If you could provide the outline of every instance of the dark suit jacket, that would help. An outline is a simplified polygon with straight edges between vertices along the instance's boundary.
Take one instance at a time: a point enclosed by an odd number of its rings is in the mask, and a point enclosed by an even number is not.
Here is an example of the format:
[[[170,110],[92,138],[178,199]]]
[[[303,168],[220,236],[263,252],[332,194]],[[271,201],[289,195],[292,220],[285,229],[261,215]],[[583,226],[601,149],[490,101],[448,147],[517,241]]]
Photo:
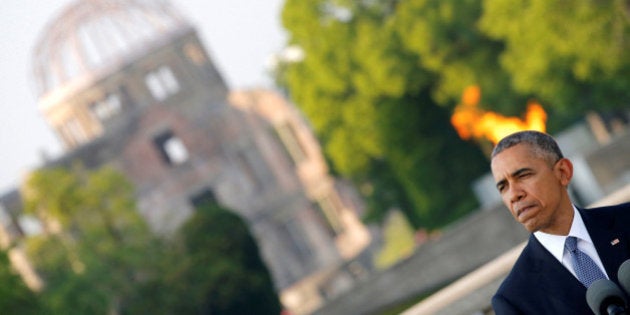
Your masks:
[[[542,245],[532,233],[527,244],[507,277],[503,282],[492,299],[493,307],[497,315],[512,314],[593,314],[586,301],[586,288],[549,252]],[[590,209],[578,209],[599,256],[610,279],[618,284],[617,274],[619,266],[626,260],[630,258],[630,203],[620,205]],[[617,238],[619,242],[613,242]]]

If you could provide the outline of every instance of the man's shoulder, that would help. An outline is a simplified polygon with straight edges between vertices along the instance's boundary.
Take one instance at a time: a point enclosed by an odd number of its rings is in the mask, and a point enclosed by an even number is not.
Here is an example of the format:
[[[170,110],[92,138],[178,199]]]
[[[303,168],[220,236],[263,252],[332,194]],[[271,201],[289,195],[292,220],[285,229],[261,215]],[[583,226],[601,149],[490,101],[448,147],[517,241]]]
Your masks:
[[[626,202],[628,203],[624,203],[613,205],[603,206],[591,208],[587,208],[582,210],[581,211],[582,216],[586,216],[594,218],[600,218],[604,219],[608,218],[613,219],[619,219],[625,221],[630,222],[630,202]]]
[[[537,246],[535,237],[531,236],[527,244],[516,260],[512,268],[502,283],[497,291],[498,294],[504,294],[508,291],[519,290],[529,287],[531,285],[532,279],[529,275],[530,272],[537,267],[536,251],[535,247]]]
[[[534,277],[531,277],[533,269],[536,269],[535,257],[536,250],[533,249],[535,240],[531,235],[527,244],[516,260],[511,270],[502,282],[492,298],[492,304],[493,308],[497,314],[512,314],[523,313],[525,309],[528,309],[527,305],[534,303],[538,297],[534,297],[536,291],[531,290],[535,288]]]
[[[584,298],[585,294],[585,289],[557,259],[552,256],[534,236],[530,235],[529,241],[515,262],[512,268],[497,290],[492,298],[492,304],[497,314],[592,314]]]
[[[590,208],[587,208],[584,210],[590,213],[596,213],[618,214],[616,213],[622,214],[626,214],[630,215],[630,202],[624,202],[626,203],[622,203],[613,205],[602,206]]]

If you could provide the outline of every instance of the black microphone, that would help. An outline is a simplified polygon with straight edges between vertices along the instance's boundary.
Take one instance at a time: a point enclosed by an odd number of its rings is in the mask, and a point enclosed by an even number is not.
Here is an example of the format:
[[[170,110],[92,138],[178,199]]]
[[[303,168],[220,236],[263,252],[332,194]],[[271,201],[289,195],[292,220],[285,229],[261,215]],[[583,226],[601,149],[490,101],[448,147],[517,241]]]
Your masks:
[[[621,265],[618,270],[618,280],[621,286],[628,295],[630,295],[630,258],[623,263]]]
[[[590,287],[587,290],[586,299],[589,306],[594,313],[598,315],[626,315],[625,310],[627,303],[624,293],[621,290],[614,282],[606,279],[601,279],[592,283]]]

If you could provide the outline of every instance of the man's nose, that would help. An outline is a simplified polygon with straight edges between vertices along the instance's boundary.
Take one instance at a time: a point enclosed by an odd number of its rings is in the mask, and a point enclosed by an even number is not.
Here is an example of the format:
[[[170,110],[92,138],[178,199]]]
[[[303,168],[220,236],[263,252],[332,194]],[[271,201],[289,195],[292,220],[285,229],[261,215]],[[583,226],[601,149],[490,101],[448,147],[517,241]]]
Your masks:
[[[512,185],[510,188],[509,195],[511,203],[512,202],[516,202],[522,200],[525,195],[524,191],[517,185]]]

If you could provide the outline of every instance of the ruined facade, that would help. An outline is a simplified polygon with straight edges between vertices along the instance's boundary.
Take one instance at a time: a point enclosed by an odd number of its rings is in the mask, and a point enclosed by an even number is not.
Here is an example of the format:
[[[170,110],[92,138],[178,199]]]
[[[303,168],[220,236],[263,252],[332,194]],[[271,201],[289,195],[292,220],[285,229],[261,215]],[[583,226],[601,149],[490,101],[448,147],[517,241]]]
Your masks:
[[[123,172],[135,186],[140,212],[156,232],[167,235],[191,216],[197,203],[209,198],[237,212],[245,219],[257,241],[285,306],[296,314],[305,313],[318,307],[325,299],[322,292],[337,292],[354,278],[341,270],[359,256],[370,245],[371,235],[359,219],[363,205],[351,186],[330,176],[320,148],[307,123],[298,110],[277,93],[264,90],[230,91],[198,37],[194,28],[167,3],[129,0],[94,0],[76,2],[50,23],[36,46],[33,62],[41,112],[66,149],[63,155],[46,162],[44,167],[67,166],[78,161],[91,170],[108,164]],[[17,220],[19,203],[14,201],[0,207],[9,219],[2,221],[3,229],[18,238],[20,231]]]

